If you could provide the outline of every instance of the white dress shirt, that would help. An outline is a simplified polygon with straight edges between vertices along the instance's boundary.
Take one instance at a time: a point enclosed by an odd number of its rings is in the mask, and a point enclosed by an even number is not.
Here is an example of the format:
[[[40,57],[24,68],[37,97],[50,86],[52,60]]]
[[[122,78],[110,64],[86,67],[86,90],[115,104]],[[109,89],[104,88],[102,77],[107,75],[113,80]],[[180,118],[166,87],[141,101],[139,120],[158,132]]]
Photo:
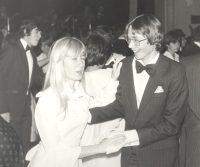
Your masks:
[[[144,92],[148,81],[149,79],[149,75],[145,70],[140,73],[137,73],[136,69],[136,58],[134,57],[132,65],[133,73],[134,83],[137,103],[138,110],[143,96],[143,94]],[[156,64],[157,61],[159,57],[159,52],[157,55],[149,64]],[[143,65],[145,66],[143,62],[141,61],[143,60],[137,60],[138,61]]]
[[[33,58],[29,49],[26,53],[28,63],[29,73],[29,84],[30,86],[31,75],[32,77],[33,65]],[[28,45],[26,41],[22,38],[20,40],[25,50],[26,50],[27,45]]]

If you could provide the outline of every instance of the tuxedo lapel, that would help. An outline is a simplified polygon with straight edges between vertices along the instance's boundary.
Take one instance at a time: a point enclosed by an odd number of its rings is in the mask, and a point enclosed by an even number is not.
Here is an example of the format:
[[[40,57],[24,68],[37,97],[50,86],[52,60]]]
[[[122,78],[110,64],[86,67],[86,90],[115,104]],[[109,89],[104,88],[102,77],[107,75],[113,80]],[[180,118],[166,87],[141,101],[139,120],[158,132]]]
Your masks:
[[[125,72],[126,75],[124,77],[123,75],[125,82],[126,80],[125,85],[126,83],[125,88],[128,95],[128,99],[129,98],[132,109],[132,111],[136,111],[138,110],[137,108],[136,95],[134,86],[133,75],[133,70],[132,68],[133,56],[129,62],[128,60],[126,65],[125,63],[124,65],[126,71]],[[133,113],[135,116],[137,112],[133,112]]]
[[[166,71],[167,65],[168,65],[166,60],[163,57],[163,55],[160,55],[158,60],[156,64],[156,75],[154,77],[150,77],[144,92],[139,109],[139,113],[141,113],[142,109],[143,111],[148,102],[151,98],[156,89],[159,85],[159,81],[161,78],[162,73],[165,71]]]

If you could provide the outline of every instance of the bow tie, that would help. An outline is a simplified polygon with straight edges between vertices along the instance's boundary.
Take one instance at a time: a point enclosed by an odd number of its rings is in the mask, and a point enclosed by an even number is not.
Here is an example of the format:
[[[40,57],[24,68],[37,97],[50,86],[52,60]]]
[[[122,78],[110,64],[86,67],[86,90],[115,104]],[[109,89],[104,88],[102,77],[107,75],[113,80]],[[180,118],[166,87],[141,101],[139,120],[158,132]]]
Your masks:
[[[28,44],[26,47],[26,52],[30,50],[31,50],[31,48]]]
[[[151,64],[144,66],[138,61],[136,61],[136,69],[137,73],[140,73],[144,70],[152,77],[156,76],[155,75],[156,70],[155,67],[156,67],[155,64]]]

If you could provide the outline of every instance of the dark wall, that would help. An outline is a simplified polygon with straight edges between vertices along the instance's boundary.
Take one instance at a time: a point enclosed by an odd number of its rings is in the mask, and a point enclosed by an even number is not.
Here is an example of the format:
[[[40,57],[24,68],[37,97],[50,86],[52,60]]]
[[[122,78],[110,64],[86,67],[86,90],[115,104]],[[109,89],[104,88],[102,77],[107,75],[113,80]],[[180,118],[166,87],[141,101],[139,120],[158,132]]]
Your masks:
[[[154,0],[138,0],[138,9],[137,13],[138,15],[145,14],[153,14],[154,16],[155,12],[154,10],[155,3],[154,5]]]
[[[104,15],[105,23],[111,25],[113,25],[119,22],[126,22],[128,21],[129,13],[129,0],[0,0],[0,3],[6,4],[6,7],[9,14],[12,15],[17,12],[18,12],[23,15],[23,17],[31,18],[36,16],[41,15],[50,11],[53,9],[61,16],[68,15],[66,14],[71,14],[78,15],[83,9],[85,4],[88,4],[91,8],[91,9],[93,13],[97,18],[98,13],[99,5],[102,5],[104,8]]]

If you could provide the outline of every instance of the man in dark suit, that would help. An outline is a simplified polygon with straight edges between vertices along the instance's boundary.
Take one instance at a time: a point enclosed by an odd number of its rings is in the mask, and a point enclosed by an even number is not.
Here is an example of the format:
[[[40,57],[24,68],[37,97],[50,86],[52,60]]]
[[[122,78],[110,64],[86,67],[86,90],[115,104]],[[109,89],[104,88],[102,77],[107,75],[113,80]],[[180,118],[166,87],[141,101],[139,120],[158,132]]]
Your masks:
[[[41,33],[34,21],[28,20],[24,20],[20,28],[21,38],[17,41],[13,43],[8,44],[3,47],[0,53],[0,113],[3,118],[13,126],[21,140],[21,141],[25,155],[29,148],[30,139],[31,127],[32,118],[30,106],[31,103],[30,92],[31,85],[35,82],[42,85],[43,79],[43,74],[40,68],[38,67],[35,54],[32,50],[32,47],[37,45],[41,37]]]
[[[180,141],[181,139],[180,148],[180,157],[181,167],[199,167],[200,165],[200,54],[199,54],[191,56],[185,57],[184,57],[181,62],[185,67],[186,69],[186,73],[188,84],[189,91],[188,108],[184,121],[182,128]]]
[[[92,116],[91,123],[98,123],[118,118],[120,117],[125,118],[126,124],[124,133],[126,137],[126,145],[122,148],[121,163],[122,167],[168,167],[179,166],[179,133],[186,111],[188,91],[187,86],[185,70],[183,65],[163,56],[159,52],[163,35],[161,24],[153,15],[142,15],[137,17],[127,25],[127,40],[129,47],[133,50],[135,57],[131,56],[124,59],[120,74],[118,89],[116,95],[116,100],[112,103],[105,107],[97,107],[90,110]]]
[[[200,26],[197,26],[193,31],[192,35],[192,39],[189,43],[188,42],[184,48],[183,46],[181,53],[180,51],[180,56],[183,57],[188,56],[195,55],[199,53],[200,53]]]

